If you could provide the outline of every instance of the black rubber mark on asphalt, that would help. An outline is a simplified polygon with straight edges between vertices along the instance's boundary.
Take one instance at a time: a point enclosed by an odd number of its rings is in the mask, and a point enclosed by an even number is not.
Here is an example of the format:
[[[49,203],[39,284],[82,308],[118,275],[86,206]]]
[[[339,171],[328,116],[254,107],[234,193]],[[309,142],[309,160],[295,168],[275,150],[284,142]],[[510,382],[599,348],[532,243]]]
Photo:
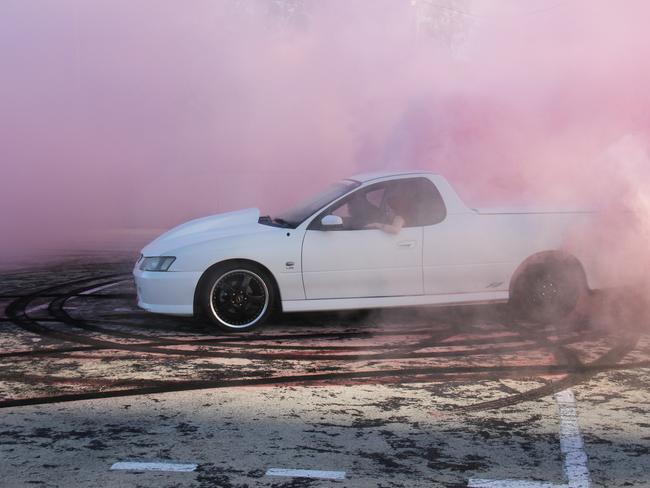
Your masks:
[[[342,380],[358,380],[367,379],[382,380],[386,383],[394,383],[425,382],[430,379],[437,379],[441,376],[467,372],[473,374],[503,372],[511,375],[480,375],[477,379],[498,379],[506,377],[514,378],[532,374],[542,375],[549,374],[577,373],[560,365],[551,366],[510,367],[424,368],[316,374],[282,376],[267,378],[247,378],[242,379],[165,382],[160,386],[100,392],[92,392],[0,401],[0,408],[106,398],[195,390],[252,386],[308,385],[332,382],[339,385]],[[593,374],[605,371],[633,369],[650,366],[650,360],[634,363],[622,364],[586,365],[579,372]],[[503,405],[481,407],[481,409],[497,408]],[[572,385],[560,385],[562,389]],[[532,400],[538,396],[524,400]],[[453,407],[456,412],[458,407]]]
[[[52,293],[48,294],[40,294],[38,298],[49,298],[68,297],[75,296],[87,298],[96,298],[103,299],[101,298],[112,299],[130,299],[134,297],[130,294],[122,293],[112,293],[114,294],[107,293],[103,294],[95,293],[74,294],[58,293]],[[19,294],[14,294],[12,295],[0,295],[0,299],[15,299],[24,298],[29,295]]]
[[[84,344],[104,349],[113,349],[192,357],[233,358],[268,360],[288,360],[311,361],[337,360],[345,359],[345,356],[337,354],[330,355],[320,352],[316,354],[294,353],[252,353],[224,352],[162,348],[157,346],[175,345],[187,345],[188,341],[180,341],[169,339],[159,339],[155,343],[133,344],[118,343],[94,338],[87,335],[56,331],[39,324],[39,320],[28,317],[26,310],[30,301],[41,297],[38,293],[19,298],[7,307],[7,314],[17,325],[30,332],[66,341]],[[83,320],[73,319],[63,310],[63,306],[70,295],[80,295],[84,290],[116,283],[122,281],[120,278],[98,283],[98,279],[80,280],[66,284],[87,283],[84,287],[76,288],[70,294],[61,296],[50,302],[48,309],[55,319],[67,325],[88,331],[132,339],[151,340],[150,336],[113,330],[92,325]],[[456,334],[454,326],[429,336],[423,340],[404,347],[393,348],[389,352],[355,355],[349,358],[355,361],[401,359],[408,355],[408,358],[426,358],[432,356],[428,352],[420,353],[414,352],[437,344],[446,337]],[[329,337],[351,336],[355,333],[336,333],[334,334],[320,334],[320,338]],[[399,331],[404,335],[413,335],[413,331]]]
[[[375,337],[383,335],[416,335],[423,330],[367,331],[337,332],[302,334],[265,335],[261,336],[251,335],[237,337],[226,333],[220,338],[197,340],[184,340],[159,338],[154,342],[147,342],[135,345],[128,345],[95,339],[86,335],[56,331],[43,327],[38,323],[48,321],[61,323],[87,331],[124,338],[151,341],[151,336],[137,333],[131,333],[94,325],[88,321],[75,319],[69,316],[62,307],[70,297],[88,297],[82,292],[85,290],[117,283],[123,279],[96,282],[108,276],[74,281],[58,286],[75,285],[86,282],[86,286],[78,288],[70,293],[56,294],[56,299],[49,303],[48,312],[54,317],[50,319],[31,319],[26,312],[30,301],[50,295],[38,293],[22,296],[7,307],[7,313],[12,321],[27,331],[67,341],[87,344],[106,349],[119,349],[138,350],[171,355],[219,357],[240,357],[259,359],[326,359],[322,354],[312,357],[301,355],[278,355],[271,357],[265,354],[255,358],[250,355],[218,354],[201,351],[196,352],[184,350],[164,349],[149,349],[152,347],[166,345],[206,345],[240,341],[267,341],[289,339],[335,339],[349,337]],[[382,355],[366,355],[370,359],[378,358]],[[368,346],[362,346],[359,350],[368,350]],[[273,344],[267,344],[265,348],[273,348]],[[116,275],[124,278],[129,275]],[[422,343],[421,347],[426,347],[426,343]],[[126,295],[133,300],[133,295]],[[339,355],[331,358],[338,359]],[[432,332],[427,330],[427,335]],[[320,349],[317,347],[308,349]]]
[[[526,401],[533,400],[553,394],[587,380],[596,374],[605,371],[628,369],[633,369],[650,366],[650,361],[622,364],[618,363],[636,346],[636,337],[619,344],[591,363],[571,370],[567,370],[568,376],[538,388],[532,389],[525,392],[511,395],[505,398],[457,407],[458,411],[474,411],[506,407]]]
[[[275,360],[335,361],[339,362],[442,357],[458,357],[521,351],[534,348],[550,351],[555,357],[557,364],[547,365],[429,367],[280,375],[265,377],[248,377],[242,372],[239,378],[212,380],[134,380],[122,379],[100,380],[89,378],[72,379],[59,377],[17,374],[2,376],[5,380],[50,384],[69,383],[110,388],[108,390],[0,401],[0,408],[25,405],[180,391],[243,386],[268,386],[294,384],[361,383],[404,383],[439,380],[492,379],[538,375],[569,375],[542,387],[494,401],[481,403],[454,409],[462,411],[497,408],[541,397],[575,384],[603,371],[647,367],[650,362],[618,363],[634,346],[637,339],[623,339],[599,359],[583,365],[576,353],[565,347],[569,343],[582,340],[580,335],[569,336],[561,341],[551,341],[543,330],[534,329],[510,322],[504,316],[502,325],[512,332],[511,337],[447,341],[459,332],[460,321],[439,330],[416,329],[387,331],[369,330],[342,331],[302,334],[267,334],[255,332],[236,336],[228,335],[207,339],[188,340],[159,338],[153,342],[151,335],[99,326],[88,321],[71,317],[64,309],[66,301],[74,297],[93,299],[100,296],[116,299],[135,299],[131,294],[118,293],[98,295],[84,292],[99,286],[111,285],[125,280],[129,274],[110,274],[66,282],[26,295],[19,296],[6,307],[7,320],[29,332],[53,339],[83,345],[71,347],[2,353],[0,358],[57,355],[86,351],[117,350],[143,353],[197,357],[232,358]],[[309,339],[370,338],[381,336],[424,336],[419,340],[402,347],[386,345],[369,346],[384,351],[378,353],[348,355],[331,353],[369,350],[368,346],[298,346],[268,343],[274,341]],[[47,310],[51,317],[44,320],[29,317],[27,310],[32,300],[51,298]],[[163,348],[170,345],[216,345],[239,348],[244,352],[191,350]],[[451,351],[420,351],[424,348],[460,346],[484,345],[489,347]],[[95,338],[91,334],[99,334],[113,338],[146,341],[135,345]],[[249,352],[256,349],[292,350],[294,353],[263,353]],[[67,326],[66,331],[56,330],[44,325],[53,322]],[[524,342],[526,346],[494,346],[493,343]]]
[[[79,347],[56,348],[50,348],[36,349],[24,351],[17,351],[6,353],[0,353],[0,359],[5,358],[15,358],[26,357],[43,356],[61,354],[65,354],[73,352],[90,351],[99,350],[99,348],[88,346],[77,346]]]

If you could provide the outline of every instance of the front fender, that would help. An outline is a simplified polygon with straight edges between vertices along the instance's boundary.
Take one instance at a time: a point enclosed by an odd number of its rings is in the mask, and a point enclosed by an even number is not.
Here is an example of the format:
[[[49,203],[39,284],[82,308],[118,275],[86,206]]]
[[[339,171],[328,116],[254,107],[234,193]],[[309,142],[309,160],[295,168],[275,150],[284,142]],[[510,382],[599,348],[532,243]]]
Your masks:
[[[279,294],[283,300],[300,300],[305,298],[304,288],[302,283],[301,256],[302,243],[304,232],[281,228],[272,228],[272,231],[257,235],[239,236],[198,243],[171,251],[169,255],[175,255],[177,259],[172,266],[174,271],[185,271],[198,272],[203,276],[207,270],[217,264],[232,260],[245,260],[258,264],[267,269],[276,282]]]

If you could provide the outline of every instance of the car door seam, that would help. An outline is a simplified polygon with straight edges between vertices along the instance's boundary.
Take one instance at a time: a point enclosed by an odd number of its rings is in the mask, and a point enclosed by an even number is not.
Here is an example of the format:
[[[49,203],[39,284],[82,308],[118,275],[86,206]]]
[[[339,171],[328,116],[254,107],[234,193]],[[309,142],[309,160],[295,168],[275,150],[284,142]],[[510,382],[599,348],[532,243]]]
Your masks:
[[[421,236],[420,243],[421,241],[421,259],[420,263],[421,275],[421,295],[425,295],[424,274],[424,249],[425,245],[424,238],[424,226],[420,226]]]
[[[307,234],[310,231],[307,227],[303,233],[300,248],[300,268],[301,278],[303,289],[303,296],[306,301],[308,299],[306,291],[305,281],[304,262],[304,244]]]

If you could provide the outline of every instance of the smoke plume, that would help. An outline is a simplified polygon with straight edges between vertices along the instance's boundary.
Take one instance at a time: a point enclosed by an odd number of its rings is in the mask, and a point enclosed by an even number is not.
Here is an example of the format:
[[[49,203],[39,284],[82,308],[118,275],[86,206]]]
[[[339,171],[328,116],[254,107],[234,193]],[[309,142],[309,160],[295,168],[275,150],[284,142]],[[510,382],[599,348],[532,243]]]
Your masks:
[[[122,235],[134,235],[142,228],[167,228],[189,218],[255,205],[268,214],[279,210],[331,181],[357,172],[393,168],[419,168],[445,174],[471,205],[540,203],[596,207],[604,212],[595,232],[605,237],[608,256],[619,265],[646,258],[650,231],[648,139],[650,124],[649,4],[642,0],[491,1],[313,0],[274,1],[198,0],[191,2],[148,0],[5,0],[0,6],[0,153],[2,185],[0,196],[0,247],[4,252],[72,243],[97,230],[122,229]]]

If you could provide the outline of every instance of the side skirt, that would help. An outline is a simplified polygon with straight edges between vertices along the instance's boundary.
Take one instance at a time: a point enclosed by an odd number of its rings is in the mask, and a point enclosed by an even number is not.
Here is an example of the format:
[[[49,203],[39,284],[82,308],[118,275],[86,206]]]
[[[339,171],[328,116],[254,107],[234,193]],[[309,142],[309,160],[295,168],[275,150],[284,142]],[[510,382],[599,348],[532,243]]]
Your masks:
[[[509,295],[508,291],[494,291],[490,292],[464,293],[455,294],[376,297],[330,299],[282,300],[282,308],[284,312],[326,311],[331,310],[345,310],[378,308],[401,307],[429,305],[475,304],[494,303],[503,303],[508,301]]]

